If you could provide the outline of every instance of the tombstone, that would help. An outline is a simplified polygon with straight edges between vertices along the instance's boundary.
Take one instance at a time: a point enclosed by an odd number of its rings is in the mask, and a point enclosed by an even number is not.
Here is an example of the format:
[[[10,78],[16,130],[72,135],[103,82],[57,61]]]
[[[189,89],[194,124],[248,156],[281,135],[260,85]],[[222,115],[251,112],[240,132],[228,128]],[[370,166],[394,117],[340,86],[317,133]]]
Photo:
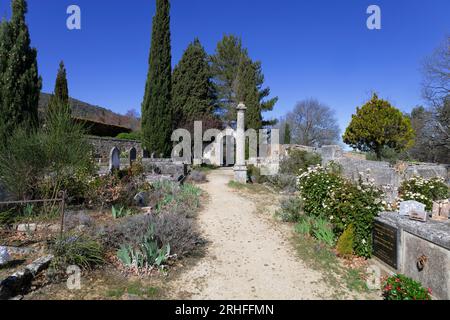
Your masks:
[[[447,221],[450,217],[450,200],[444,200],[440,201],[437,201],[433,203],[433,213],[432,218],[433,220],[442,221]]]
[[[129,162],[130,166],[136,161],[137,157],[137,152],[136,148],[132,147],[129,152]]]
[[[412,211],[425,211],[426,205],[423,204],[419,202],[412,200],[408,200],[410,201],[404,201],[400,203],[400,215],[403,216],[409,216]]]
[[[110,151],[109,168],[110,172],[117,171],[115,170],[120,170],[120,150],[116,147],[115,147]]]
[[[416,201],[412,200],[408,201],[405,201],[400,203],[400,215],[402,216],[406,216],[410,217],[415,220],[426,221],[427,214],[426,211],[426,205]]]

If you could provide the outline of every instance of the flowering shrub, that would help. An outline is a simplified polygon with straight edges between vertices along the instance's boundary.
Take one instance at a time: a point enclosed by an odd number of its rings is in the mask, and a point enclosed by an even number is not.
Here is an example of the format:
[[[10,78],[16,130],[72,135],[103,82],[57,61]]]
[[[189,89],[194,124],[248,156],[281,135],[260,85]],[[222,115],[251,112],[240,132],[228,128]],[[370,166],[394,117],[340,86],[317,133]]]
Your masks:
[[[360,180],[357,185],[343,178],[332,170],[318,166],[309,169],[303,173],[298,177],[298,186],[301,193],[301,198],[304,204],[304,212],[308,215],[323,217],[332,223],[335,234],[339,236],[352,224],[354,228],[354,251],[357,255],[369,258],[372,253],[372,245],[371,236],[373,225],[373,221],[376,216],[383,208],[381,197],[382,193],[369,182]]]
[[[414,177],[409,180],[404,181],[399,191],[399,202],[404,201],[410,200],[414,200],[422,203],[426,205],[426,210],[431,211],[433,206],[433,201],[447,199],[450,195],[449,188],[445,182],[444,178],[439,178],[425,179],[421,177]]]
[[[383,289],[383,295],[385,300],[431,300],[431,296],[432,292],[431,289],[427,289],[423,288],[421,284],[403,275],[394,275],[386,280]]]

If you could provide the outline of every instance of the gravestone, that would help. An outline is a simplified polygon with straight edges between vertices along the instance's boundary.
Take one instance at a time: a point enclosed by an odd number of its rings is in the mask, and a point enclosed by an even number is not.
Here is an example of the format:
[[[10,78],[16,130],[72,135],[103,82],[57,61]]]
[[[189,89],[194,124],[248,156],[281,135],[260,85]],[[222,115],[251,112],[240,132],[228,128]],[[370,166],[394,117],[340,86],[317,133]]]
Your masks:
[[[110,153],[109,165],[109,169],[112,173],[112,171],[120,170],[120,153],[119,149],[115,147],[115,148],[112,149]]]
[[[412,213],[420,214],[426,212],[426,205],[416,201],[412,200],[408,201],[405,201],[400,203],[400,215],[403,216],[411,216]]]
[[[129,162],[130,166],[136,161],[137,157],[137,153],[136,148],[135,149],[134,147],[130,149],[129,156]]]
[[[379,221],[375,221],[374,226],[372,238],[373,238],[373,252],[374,256],[378,258],[385,263],[393,268],[397,270],[398,268],[398,253],[399,231],[398,229],[389,225]]]

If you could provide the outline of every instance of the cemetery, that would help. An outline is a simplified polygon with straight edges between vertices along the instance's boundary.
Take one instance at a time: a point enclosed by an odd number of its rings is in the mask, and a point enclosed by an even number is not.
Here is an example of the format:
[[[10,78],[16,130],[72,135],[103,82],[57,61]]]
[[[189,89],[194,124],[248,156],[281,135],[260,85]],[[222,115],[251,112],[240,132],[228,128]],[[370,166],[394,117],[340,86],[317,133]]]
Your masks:
[[[98,118],[81,117],[69,95],[68,74],[64,62],[60,63],[53,93],[43,100],[42,82],[37,69],[37,50],[31,47],[26,19],[27,0],[11,0],[12,16],[0,23],[0,253],[0,300],[269,300],[450,300],[450,182],[449,97],[448,90],[426,108],[417,108],[408,114],[374,93],[352,112],[351,120],[342,136],[333,109],[313,98],[299,101],[293,110],[278,119],[265,119],[262,114],[272,111],[278,100],[264,85],[261,62],[252,60],[240,37],[225,34],[214,54],[208,54],[197,37],[188,47],[173,70],[170,36],[170,1],[156,0],[147,76],[141,114],[122,116],[91,106],[90,111]],[[183,304],[180,314],[208,314],[209,309],[191,308]],[[27,59],[14,59],[17,50]]]

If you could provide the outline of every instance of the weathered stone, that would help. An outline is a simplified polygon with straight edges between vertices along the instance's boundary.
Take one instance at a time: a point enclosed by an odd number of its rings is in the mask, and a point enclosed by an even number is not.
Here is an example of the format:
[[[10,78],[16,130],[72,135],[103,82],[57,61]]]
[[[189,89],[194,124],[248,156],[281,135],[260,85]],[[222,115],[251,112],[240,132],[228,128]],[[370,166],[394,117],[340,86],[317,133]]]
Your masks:
[[[10,261],[10,257],[8,249],[5,247],[0,247],[0,265],[3,265],[9,262]]]
[[[110,154],[109,163],[109,170],[110,172],[121,169],[120,168],[121,161],[120,158],[120,150],[116,147],[115,147],[111,150]]]
[[[401,235],[398,247],[398,268],[395,272],[404,274],[420,282],[426,287],[430,287],[433,291],[434,296],[439,299],[450,299],[450,221],[444,222],[430,221],[423,223],[411,220],[396,213],[381,213],[375,220],[398,229]]]
[[[171,159],[143,159],[143,166],[146,173],[160,175],[167,175],[177,180],[181,177],[187,176],[187,167],[185,164],[172,162]]]
[[[8,299],[17,295],[25,291],[29,290],[32,281],[39,273],[47,268],[50,264],[53,258],[52,254],[40,258],[36,260],[32,263],[27,266],[23,269],[13,274],[9,277],[0,282],[0,300]]]
[[[245,161],[245,138],[246,140],[245,131],[245,113],[246,109],[247,109],[243,103],[240,103],[237,108],[237,117],[236,142],[236,163],[234,169],[234,180],[239,183],[246,184],[247,182],[247,169]],[[233,148],[227,148],[228,150]],[[229,145],[227,142],[227,146]]]
[[[436,220],[445,221],[449,219],[450,217],[450,201],[448,200],[444,200],[442,201],[438,201],[433,203],[433,219]]]
[[[17,231],[20,232],[36,232],[37,230],[37,224],[19,224],[17,228]]]
[[[409,216],[414,213],[418,214],[425,213],[426,211],[426,205],[416,201],[411,200],[409,201],[405,201],[400,203],[400,210],[399,212],[401,216]]]

